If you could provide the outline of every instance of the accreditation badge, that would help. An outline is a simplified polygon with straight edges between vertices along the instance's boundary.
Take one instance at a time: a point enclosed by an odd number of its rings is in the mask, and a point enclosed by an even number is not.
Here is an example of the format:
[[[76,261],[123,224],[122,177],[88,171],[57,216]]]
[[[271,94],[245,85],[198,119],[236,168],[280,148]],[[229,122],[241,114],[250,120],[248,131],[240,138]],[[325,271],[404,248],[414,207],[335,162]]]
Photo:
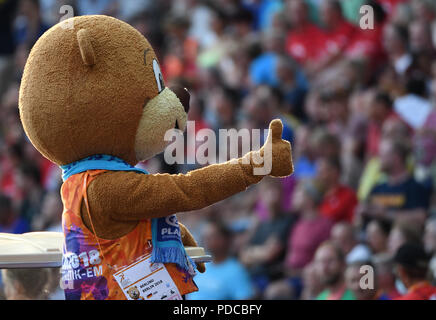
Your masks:
[[[146,255],[133,263],[116,271],[113,275],[125,295],[128,300],[182,300],[182,297],[175,284],[163,263],[151,263],[151,255]]]

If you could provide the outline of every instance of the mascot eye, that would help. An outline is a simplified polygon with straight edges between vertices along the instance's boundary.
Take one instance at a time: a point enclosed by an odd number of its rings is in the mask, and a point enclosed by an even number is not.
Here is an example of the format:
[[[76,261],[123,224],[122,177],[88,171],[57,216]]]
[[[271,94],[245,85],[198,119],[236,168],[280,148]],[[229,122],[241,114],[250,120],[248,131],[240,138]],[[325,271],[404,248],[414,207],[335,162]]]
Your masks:
[[[153,60],[153,69],[155,77],[157,84],[159,94],[163,89],[164,91],[165,87],[165,86],[162,74],[158,63],[157,60]]]

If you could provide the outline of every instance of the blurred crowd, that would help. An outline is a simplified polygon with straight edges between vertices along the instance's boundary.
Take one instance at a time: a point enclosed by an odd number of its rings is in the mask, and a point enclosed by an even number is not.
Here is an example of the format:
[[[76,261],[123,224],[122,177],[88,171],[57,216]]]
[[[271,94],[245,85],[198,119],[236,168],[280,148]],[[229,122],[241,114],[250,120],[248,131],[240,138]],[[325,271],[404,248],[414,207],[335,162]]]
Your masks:
[[[177,215],[213,257],[205,273],[195,277],[199,292],[188,295],[187,299],[393,299],[401,297],[419,299],[436,298],[436,214],[436,28],[436,2],[432,0],[150,0],[82,0],[70,1],[48,0],[0,0],[0,232],[61,231],[60,169],[40,155],[25,136],[19,119],[18,104],[20,80],[26,60],[35,41],[64,15],[61,5],[72,5],[75,15],[107,14],[128,22],[143,34],[155,49],[166,83],[183,85],[191,92],[191,107],[188,118],[195,122],[195,129],[267,129],[271,119],[280,118],[284,124],[283,138],[292,143],[295,173],[286,179],[266,178],[246,192],[194,213]],[[47,288],[56,288],[51,279],[57,273],[41,270],[3,270],[3,287],[6,298],[50,298]],[[161,155],[143,163],[150,172],[184,173],[200,165],[166,164]],[[33,282],[41,291],[26,289],[32,274],[43,281]],[[197,141],[185,152],[191,155],[202,142]],[[359,11],[363,5],[370,5],[371,11]]]

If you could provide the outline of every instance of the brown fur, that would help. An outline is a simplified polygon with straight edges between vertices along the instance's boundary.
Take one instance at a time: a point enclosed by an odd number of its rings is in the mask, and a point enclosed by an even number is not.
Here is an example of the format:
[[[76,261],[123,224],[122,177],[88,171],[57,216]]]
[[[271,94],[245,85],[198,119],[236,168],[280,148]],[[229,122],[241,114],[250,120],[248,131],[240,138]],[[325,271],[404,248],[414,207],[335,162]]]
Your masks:
[[[154,52],[147,40],[131,26],[114,18],[103,16],[82,16],[74,18],[74,29],[63,29],[59,23],[45,33],[37,42],[31,52],[24,71],[20,93],[20,114],[24,128],[30,140],[43,155],[57,164],[64,165],[94,154],[107,154],[116,155],[132,164],[137,164],[134,148],[135,136],[145,101],[158,95],[157,87],[152,70],[152,61],[155,57]],[[85,29],[95,54],[95,65],[89,66],[83,63],[76,32]],[[144,50],[148,50],[146,61],[148,65],[144,64]]]
[[[103,16],[84,16],[74,18],[74,29],[63,29],[58,23],[40,38],[32,50],[25,68],[20,91],[20,114],[25,131],[36,148],[47,158],[60,165],[68,164],[94,154],[110,154],[123,159],[133,165],[162,151],[166,144],[162,135],[169,129],[174,128],[175,122],[183,131],[186,125],[186,113],[183,105],[189,97],[182,97],[168,89],[159,92],[153,68],[154,52],[147,40],[131,26],[114,18]],[[253,156],[263,155],[263,148],[259,151],[251,152],[235,162],[213,165],[184,174],[172,175],[166,174],[144,175],[131,172],[107,172],[94,179],[88,187],[88,196],[92,220],[97,236],[107,239],[115,239],[129,233],[140,220],[166,216],[174,213],[199,209],[229,197],[260,181],[263,176],[253,175],[253,168],[260,167],[253,162]],[[293,172],[290,144],[281,139],[282,124],[278,119],[271,123],[269,136],[266,143],[272,145],[272,176],[287,176]],[[183,244],[195,246],[196,242],[186,228],[181,224]],[[82,218],[86,226],[91,227],[85,205],[82,205]],[[200,265],[199,270],[204,272],[204,266]]]

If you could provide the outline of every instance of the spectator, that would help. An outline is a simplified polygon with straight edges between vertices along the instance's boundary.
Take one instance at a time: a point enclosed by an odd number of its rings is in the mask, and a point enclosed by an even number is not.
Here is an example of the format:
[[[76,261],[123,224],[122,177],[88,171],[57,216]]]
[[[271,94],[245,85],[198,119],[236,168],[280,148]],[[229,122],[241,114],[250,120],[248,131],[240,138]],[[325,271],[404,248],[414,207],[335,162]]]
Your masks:
[[[232,241],[232,235],[230,230],[221,222],[211,222],[206,228],[204,232],[204,240],[206,248],[211,254],[213,258],[212,262],[208,264],[206,273],[200,274],[196,276],[196,283],[200,290],[187,296],[189,300],[219,300],[248,299],[254,295],[254,291],[249,279],[249,275],[241,264],[234,258],[229,255]]]
[[[77,5],[79,12],[80,15],[103,14],[113,15],[115,12],[116,5],[116,1],[112,0],[97,0],[99,1],[91,0],[76,0]]]
[[[394,225],[389,235],[388,242],[388,252],[393,256],[401,246],[406,243],[421,243],[420,231],[421,230],[415,227],[417,226],[411,225],[403,222],[399,222]]]
[[[322,286],[314,263],[311,263],[304,268],[302,277],[303,285],[303,289],[301,295],[301,300],[315,300],[317,296],[322,292]]]
[[[430,180],[431,185],[436,186],[436,147],[436,110],[433,106],[432,110],[427,117],[422,127],[418,130],[416,132],[414,137],[413,146],[414,157],[416,161],[415,176],[420,178],[421,181]]]
[[[48,269],[2,269],[2,280],[3,278],[5,296],[7,300],[45,300],[48,294],[47,287],[49,279],[49,273]]]
[[[398,277],[408,290],[406,294],[396,299],[398,300],[436,300],[436,287],[432,286],[428,281],[428,266],[429,258],[422,245],[411,243],[405,243],[396,252],[394,259],[396,266],[396,272]]]
[[[372,219],[368,224],[366,228],[367,243],[370,247],[372,254],[376,255],[386,253],[388,249],[388,241],[391,228],[391,223],[387,221],[380,219]]]
[[[434,280],[436,281],[436,220],[434,217],[433,219],[429,219],[426,223],[424,237],[424,244],[426,252],[431,256],[432,256],[429,267],[432,274]]]
[[[435,48],[432,39],[432,34],[431,25],[430,25],[423,21],[415,20],[409,25],[410,43],[410,51],[416,55],[422,54],[429,58],[435,58]],[[421,70],[427,72],[431,70]]]
[[[0,30],[0,40],[2,44],[0,48],[0,95],[1,97],[8,86],[11,79],[7,76],[12,68],[12,60],[13,54],[15,50],[15,45],[13,35],[13,28],[12,24],[18,2],[13,0],[2,1],[2,3],[0,6],[0,19],[1,23]]]
[[[190,17],[190,28],[189,33],[193,38],[197,40],[201,48],[207,48],[208,46],[212,45],[215,40],[213,32],[211,30],[211,15],[212,17],[211,9],[206,5],[200,1],[195,0],[187,2],[188,7],[186,10],[186,16]]]
[[[385,11],[377,0],[368,0],[366,1],[354,0],[355,4],[357,2],[364,2],[364,4],[369,5],[374,9],[374,24],[373,28],[366,29],[358,28],[345,50],[344,56],[351,61],[355,61],[364,62],[364,64],[371,73],[376,71],[378,68],[382,67],[385,62],[385,55],[383,43],[383,32],[385,28],[386,17],[386,13]],[[353,14],[359,14],[359,24],[362,17],[359,13],[360,6]],[[353,2],[353,1],[340,1],[344,7],[346,2]]]
[[[61,219],[62,217],[63,206],[61,200],[58,195],[58,192],[50,192],[45,196],[41,206],[41,212],[33,219],[32,230],[40,230],[56,232],[63,232]]]
[[[335,245],[331,242],[325,242],[317,249],[314,262],[319,276],[324,289],[316,298],[318,300],[354,300],[356,299],[352,291],[347,288],[344,279],[345,264],[343,252]]]
[[[364,205],[368,200],[369,192],[379,183],[384,182],[385,178],[381,168],[380,154],[377,155],[379,156],[368,159],[367,160],[366,164],[361,176],[358,189],[358,196]],[[378,152],[382,140],[388,140],[403,141],[405,145],[409,144],[411,133],[408,126],[398,117],[394,116],[395,117],[390,117],[384,121],[382,128],[382,133],[380,142],[377,148]],[[410,165],[408,157],[407,161],[408,169]]]
[[[25,44],[31,47],[37,40],[48,28],[42,20],[40,13],[40,9],[39,0],[21,0],[19,7],[19,13],[20,15],[16,22],[15,39],[17,45]]]
[[[207,68],[214,67],[226,53],[229,45],[232,41],[226,36],[225,28],[227,17],[226,13],[222,9],[218,9],[211,12],[210,29],[211,32],[210,37],[209,45],[199,52],[197,63],[201,68]]]
[[[48,268],[49,274],[49,280],[47,286],[47,290],[48,294],[47,299],[50,300],[65,300],[65,295],[64,291],[61,287],[60,285],[61,277],[61,269],[59,268],[50,268],[49,270]]]
[[[229,47],[228,51],[218,64],[219,70],[222,75],[223,81],[223,85],[235,90],[240,93],[245,94],[251,85],[249,70],[251,63],[250,51],[253,45],[248,41],[233,42]]]
[[[341,249],[345,256],[345,262],[348,264],[352,264],[357,262],[361,262],[368,261],[371,257],[371,252],[369,248],[364,244],[359,242],[355,233],[355,231],[352,225],[346,222],[337,222],[333,227],[331,231],[331,235],[330,240],[334,243]]]
[[[294,167],[294,172],[293,174],[298,180],[311,179],[315,178],[317,169],[316,168],[316,149],[314,141],[313,134],[309,126],[302,125],[297,128],[295,140],[296,138],[295,146],[293,149],[293,155],[295,156]]]
[[[320,14],[323,27],[324,43],[323,54],[314,66],[310,68],[312,72],[318,72],[330,66],[341,58],[344,50],[348,45],[353,36],[356,31],[356,27],[350,23],[344,18],[339,0],[325,0],[320,5]]]
[[[284,53],[284,45],[285,35],[275,30],[270,30],[263,35],[262,40],[262,45],[263,53],[253,60],[250,66],[250,79],[254,85],[259,85],[264,84],[276,87],[280,84],[278,76],[280,70],[277,66],[278,60]]]
[[[326,41],[327,50],[331,52],[336,53],[342,50],[348,43],[351,38],[352,38],[356,28],[343,17],[341,5],[339,0],[328,0],[322,2],[320,6],[321,19],[323,25],[327,40]]]
[[[264,85],[256,88],[254,92],[247,98],[247,102],[244,107],[244,111],[245,115],[252,123],[253,128],[257,128],[265,130],[267,129],[271,120],[275,118],[282,118],[283,126],[282,138],[292,143],[294,134],[292,127],[292,124],[287,121],[283,116],[280,106],[281,102],[281,96],[277,90]],[[266,137],[267,136],[261,135],[261,145]]]
[[[26,220],[20,217],[14,209],[12,205],[12,201],[7,197],[1,194],[0,195],[0,232],[7,233],[14,233],[19,234],[27,232],[30,230],[29,226]]]
[[[381,170],[386,173],[387,178],[385,182],[380,183],[373,188],[368,199],[369,203],[364,209],[363,214],[369,217],[377,217],[393,221],[406,221],[413,224],[422,225],[426,217],[426,210],[429,204],[428,195],[429,191],[416,181],[410,174],[407,167],[408,148],[400,141],[383,140],[380,147],[380,152]]]
[[[377,284],[377,293],[376,298],[379,300],[392,300],[400,296],[400,294],[396,287],[395,275],[393,265],[392,257],[388,254],[378,254],[373,257],[373,262],[375,269],[375,281]]]
[[[283,6],[282,1],[278,0],[270,0],[268,1],[253,2],[249,1],[243,1],[243,6],[252,12],[254,17],[256,18],[254,24],[256,29],[264,30],[270,28],[273,21],[272,21],[275,14],[281,10]]]
[[[353,220],[354,210],[357,204],[357,198],[354,191],[348,187],[340,183],[341,167],[340,161],[336,158],[323,158],[319,160],[318,169],[318,179],[324,191],[324,196],[322,201],[320,204],[320,210],[321,214],[335,222],[342,221],[350,222]]]
[[[299,277],[303,268],[312,261],[313,257],[318,246],[323,242],[329,238],[330,233],[333,223],[326,218],[320,215],[317,208],[322,198],[322,195],[318,188],[313,182],[307,181],[300,184],[295,192],[293,201],[294,205],[294,209],[300,216],[288,238],[288,250],[286,256],[286,267],[289,268],[288,274]]]
[[[408,30],[401,26],[397,25],[389,24],[384,28],[383,42],[384,48],[388,56],[390,62],[398,75],[404,75],[407,70],[412,64],[412,57],[408,51]]]
[[[368,115],[369,123],[367,133],[367,137],[366,154],[370,157],[374,157],[378,155],[380,142],[382,134],[382,130],[383,124],[386,120],[396,116],[392,109],[392,101],[389,95],[383,92],[378,92],[373,95],[372,101],[369,105]]]
[[[329,133],[323,128],[318,130],[314,132],[313,141],[317,159],[324,158],[333,158],[337,157],[341,150],[342,145],[340,139],[336,135]]]
[[[430,102],[427,98],[427,86],[424,80],[419,76],[415,76],[408,78],[406,85],[406,94],[394,100],[394,107],[395,111],[403,121],[415,130],[423,126],[427,118],[432,110],[432,106]]]
[[[275,69],[279,80],[279,88],[286,104],[286,108],[285,109],[286,113],[290,113],[298,119],[305,120],[306,116],[304,112],[304,101],[308,88],[308,84],[305,75],[298,68],[293,61],[288,58],[281,56]]]
[[[317,207],[321,199],[321,193],[311,181],[306,181],[299,184],[294,194],[293,205],[293,209],[300,215],[288,237],[284,274],[286,275],[285,279],[281,279],[271,284],[266,290],[266,295],[268,299],[297,299],[300,295],[302,288],[302,273],[304,269],[312,260],[318,246],[323,242],[329,238],[331,228],[333,223],[328,219],[319,215]]]
[[[287,36],[286,47],[288,53],[301,64],[306,65],[310,62],[315,61],[318,59],[324,45],[324,36],[320,28],[319,28],[314,24],[310,22],[308,14],[308,8],[306,2],[302,0],[288,0],[286,3],[287,9],[286,7],[288,17],[292,26]]]
[[[42,203],[45,193],[40,184],[41,182],[40,172],[38,168],[32,164],[28,163],[25,163],[18,168],[15,173],[15,179],[17,186],[22,193],[24,197],[20,204],[20,216],[24,218],[29,222],[33,219],[36,214],[40,212]]]
[[[280,274],[280,267],[283,262],[285,253],[285,245],[288,234],[294,223],[294,218],[286,213],[281,211],[281,190],[282,186],[280,180],[270,179],[263,180],[259,187],[259,194],[268,213],[267,221],[260,221],[252,231],[252,235],[245,247],[243,247],[239,253],[241,261],[247,268],[253,280],[260,292],[262,292],[271,280],[275,280]]]
[[[189,21],[187,17],[181,16],[169,16],[165,25],[166,36],[166,46],[172,50],[167,50],[167,53],[164,57],[162,63],[162,67],[164,74],[164,78],[169,82],[182,76],[189,80],[194,76],[197,67],[196,62],[198,47],[196,40],[188,36],[189,28]]]
[[[234,91],[227,88],[217,88],[211,95],[209,99],[210,106],[209,115],[208,115],[211,119],[209,122],[213,130],[218,133],[219,129],[226,128],[232,128],[235,126],[236,118],[236,107],[237,93]]]
[[[412,2],[410,8],[412,12],[413,18],[417,19],[418,20],[424,21],[427,23],[433,23],[436,15],[436,9],[434,4],[435,3],[430,0],[423,0],[415,1],[417,0],[413,1]]]
[[[329,133],[335,135],[338,139],[343,137],[339,134],[346,129],[349,119],[350,111],[348,108],[348,93],[340,88],[329,88],[322,92],[321,98],[323,103],[326,110],[326,127]]]

